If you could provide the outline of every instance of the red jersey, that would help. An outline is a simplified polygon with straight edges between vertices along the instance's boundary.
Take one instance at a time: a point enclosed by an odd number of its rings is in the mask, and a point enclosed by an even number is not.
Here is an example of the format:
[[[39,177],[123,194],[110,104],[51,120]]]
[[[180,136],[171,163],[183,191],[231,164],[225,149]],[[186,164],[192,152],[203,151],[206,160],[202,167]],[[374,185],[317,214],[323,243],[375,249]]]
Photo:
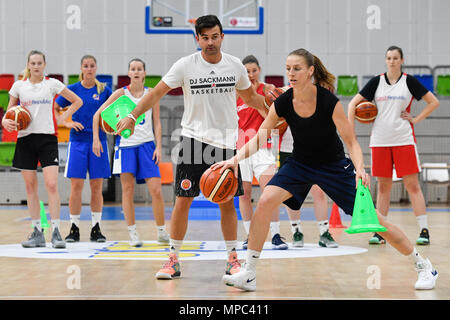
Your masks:
[[[238,124],[239,128],[237,144],[236,145],[238,150],[243,146],[252,138],[256,135],[264,119],[257,110],[245,104],[243,100],[239,97],[237,101],[237,109],[239,120]],[[265,96],[264,91],[265,84],[261,82],[256,91],[259,95]],[[271,142],[269,138],[267,142],[262,148],[271,148]]]

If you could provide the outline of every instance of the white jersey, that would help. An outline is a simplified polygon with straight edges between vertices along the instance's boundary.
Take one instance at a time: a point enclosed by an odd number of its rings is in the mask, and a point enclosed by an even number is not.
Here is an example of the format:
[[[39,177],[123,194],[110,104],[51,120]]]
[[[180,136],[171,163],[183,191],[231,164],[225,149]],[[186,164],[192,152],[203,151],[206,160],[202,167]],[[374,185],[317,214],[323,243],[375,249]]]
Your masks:
[[[135,127],[134,133],[130,137],[126,139],[119,136],[120,140],[118,144],[120,148],[121,147],[128,147],[137,145],[145,143],[154,140],[152,112],[152,109],[145,112],[145,117],[143,121],[137,125]],[[125,87],[124,90],[125,95],[129,97],[131,100],[137,104],[148,91],[148,88],[145,88],[143,96],[139,98],[134,97],[129,91],[128,87]]]
[[[238,135],[238,118],[236,108],[236,94],[235,89],[242,90],[248,89],[251,85],[245,67],[238,58],[222,52],[221,61],[213,65],[203,59],[200,51],[189,56],[179,59],[162,79],[170,88],[182,87],[184,94],[184,111],[181,123],[182,130],[181,135],[221,148],[236,149],[236,143]]]
[[[282,137],[280,148],[280,152],[291,153],[293,152],[293,142],[294,144],[293,137],[291,131],[289,127],[288,126],[285,132]]]
[[[370,147],[393,146],[410,145],[415,143],[415,139],[413,133],[413,128],[409,121],[405,120],[400,117],[401,112],[405,110],[409,112],[412,101],[414,97],[410,91],[407,84],[407,75],[403,74],[399,80],[393,85],[388,84],[384,76],[379,76],[379,82],[374,99],[378,109],[378,113],[373,125],[370,140]]]
[[[57,130],[57,125],[53,106],[53,102],[55,95],[59,94],[64,90],[65,86],[63,83],[56,79],[46,77],[40,83],[32,84],[28,79],[16,81],[13,85],[9,92],[10,95],[19,99],[20,105],[26,107],[30,112],[32,120],[29,126],[25,129],[18,132],[18,138],[26,136],[30,134],[56,134]]]

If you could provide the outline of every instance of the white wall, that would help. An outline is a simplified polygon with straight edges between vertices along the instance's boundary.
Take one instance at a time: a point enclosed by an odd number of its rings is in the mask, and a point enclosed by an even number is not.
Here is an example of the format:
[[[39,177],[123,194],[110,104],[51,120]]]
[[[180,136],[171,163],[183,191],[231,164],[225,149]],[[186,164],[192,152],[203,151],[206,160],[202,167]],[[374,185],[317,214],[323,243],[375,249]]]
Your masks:
[[[242,58],[248,54],[255,54],[260,60],[264,74],[284,74],[284,63],[286,55],[292,50],[303,47],[318,55],[333,74],[356,74],[360,75],[380,73],[384,70],[384,53],[387,47],[394,44],[404,48],[406,64],[450,65],[450,0],[264,0],[265,14],[265,31],[263,35],[226,35],[222,50]],[[192,35],[150,35],[145,33],[145,0],[0,0],[0,73],[12,73],[17,74],[23,70],[27,53],[32,49],[43,50],[47,56],[47,73],[78,74],[81,55],[92,53],[98,60],[98,73],[109,73],[115,76],[126,73],[126,63],[133,57],[141,57],[148,63],[150,74],[164,74],[175,60],[196,50]],[[66,11],[70,5],[77,5],[80,9],[81,22],[80,29],[71,30],[66,26],[71,14]],[[369,30],[366,23],[374,14],[366,12],[370,5],[376,5],[380,10],[380,29]]]

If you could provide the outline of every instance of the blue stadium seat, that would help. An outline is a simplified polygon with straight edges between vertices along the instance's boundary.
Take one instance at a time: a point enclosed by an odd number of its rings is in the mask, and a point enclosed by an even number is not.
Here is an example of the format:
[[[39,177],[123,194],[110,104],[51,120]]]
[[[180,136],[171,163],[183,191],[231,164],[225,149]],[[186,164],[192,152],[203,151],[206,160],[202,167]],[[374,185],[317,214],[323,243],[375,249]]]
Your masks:
[[[428,89],[430,92],[434,92],[434,88],[433,81],[434,83],[433,75],[414,75],[414,77],[418,79],[424,87]]]
[[[112,75],[104,74],[97,74],[97,76],[96,77],[99,82],[106,83],[107,86],[112,90],[114,90],[113,85],[113,77]]]

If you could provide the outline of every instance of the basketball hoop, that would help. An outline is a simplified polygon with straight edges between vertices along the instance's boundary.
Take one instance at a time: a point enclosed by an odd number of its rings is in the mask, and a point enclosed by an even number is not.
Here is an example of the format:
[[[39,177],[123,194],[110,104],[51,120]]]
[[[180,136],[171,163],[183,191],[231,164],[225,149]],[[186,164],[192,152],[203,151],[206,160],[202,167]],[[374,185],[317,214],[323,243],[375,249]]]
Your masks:
[[[191,18],[186,21],[190,24],[189,25],[193,33],[195,45],[198,51],[201,51],[201,49],[198,45],[196,37],[196,33],[195,26],[197,18]]]

